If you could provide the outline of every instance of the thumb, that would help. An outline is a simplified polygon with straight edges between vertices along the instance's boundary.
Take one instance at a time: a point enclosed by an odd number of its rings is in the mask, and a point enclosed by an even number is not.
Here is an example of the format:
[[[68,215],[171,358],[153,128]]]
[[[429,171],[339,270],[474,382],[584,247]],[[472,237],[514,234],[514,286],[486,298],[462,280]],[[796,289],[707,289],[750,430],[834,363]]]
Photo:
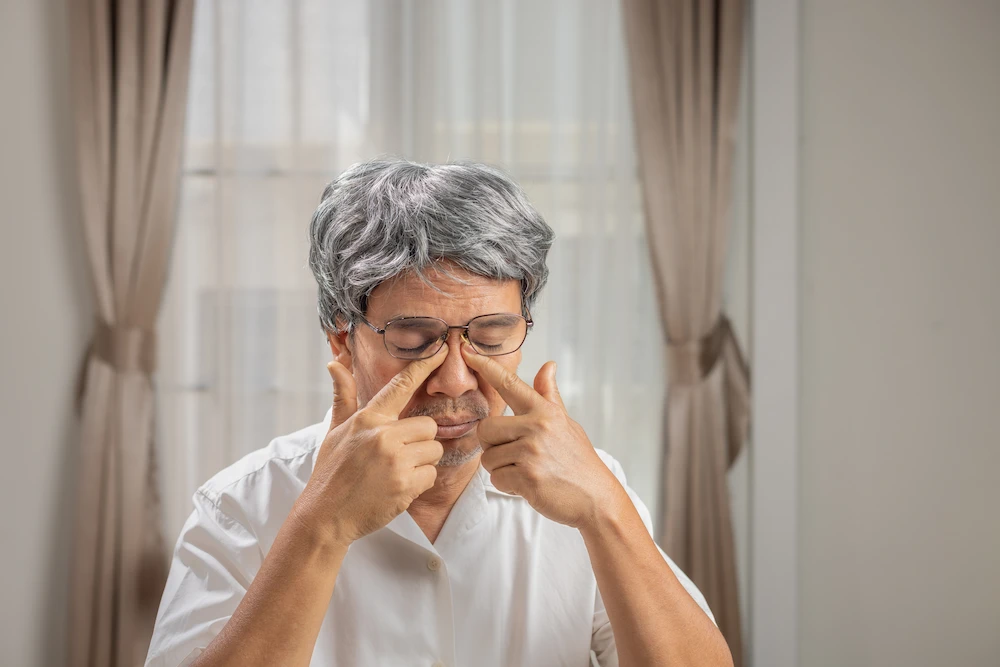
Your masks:
[[[536,391],[548,400],[562,407],[565,407],[558,389],[556,381],[556,361],[547,361],[539,371],[534,380],[534,387]]]
[[[345,366],[336,361],[331,361],[327,365],[333,384],[333,410],[331,424],[331,430],[343,423],[357,411],[357,397],[356,386],[352,375]]]

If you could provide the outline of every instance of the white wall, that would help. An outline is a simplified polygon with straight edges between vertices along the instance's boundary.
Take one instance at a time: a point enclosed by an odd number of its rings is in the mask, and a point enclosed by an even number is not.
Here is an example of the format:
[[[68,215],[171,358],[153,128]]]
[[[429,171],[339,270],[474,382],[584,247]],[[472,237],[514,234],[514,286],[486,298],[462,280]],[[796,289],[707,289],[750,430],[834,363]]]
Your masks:
[[[1000,662],[1000,246],[1000,3],[986,0],[802,0],[801,274],[800,665],[997,666]]]
[[[57,665],[63,663],[67,573],[69,558],[74,429],[72,398],[80,356],[92,317],[75,207],[67,75],[66,12],[63,1],[3,0],[0,4],[0,165],[0,381],[0,543],[0,664],[21,667]]]

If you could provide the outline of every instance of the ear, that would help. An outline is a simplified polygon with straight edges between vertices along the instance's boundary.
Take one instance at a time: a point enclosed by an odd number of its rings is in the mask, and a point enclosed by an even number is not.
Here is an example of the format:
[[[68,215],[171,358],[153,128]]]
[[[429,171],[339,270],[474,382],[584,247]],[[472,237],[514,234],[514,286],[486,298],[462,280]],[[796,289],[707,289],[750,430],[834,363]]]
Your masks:
[[[334,361],[335,360],[353,373],[352,361],[353,355],[349,346],[349,333],[347,329],[340,331],[327,331],[327,338]]]

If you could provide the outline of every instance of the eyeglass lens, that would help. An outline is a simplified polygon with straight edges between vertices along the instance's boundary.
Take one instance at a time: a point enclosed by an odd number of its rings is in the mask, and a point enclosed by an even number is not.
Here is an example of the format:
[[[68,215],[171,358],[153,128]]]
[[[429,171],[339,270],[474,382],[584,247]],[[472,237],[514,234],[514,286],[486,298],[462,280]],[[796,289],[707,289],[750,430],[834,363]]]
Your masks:
[[[412,317],[393,321],[387,324],[384,335],[386,346],[392,356],[410,360],[430,357],[438,351],[447,338],[449,329],[445,322],[434,318]],[[512,353],[522,345],[526,336],[527,324],[524,317],[503,313],[476,317],[468,323],[468,340],[481,355],[494,356]]]

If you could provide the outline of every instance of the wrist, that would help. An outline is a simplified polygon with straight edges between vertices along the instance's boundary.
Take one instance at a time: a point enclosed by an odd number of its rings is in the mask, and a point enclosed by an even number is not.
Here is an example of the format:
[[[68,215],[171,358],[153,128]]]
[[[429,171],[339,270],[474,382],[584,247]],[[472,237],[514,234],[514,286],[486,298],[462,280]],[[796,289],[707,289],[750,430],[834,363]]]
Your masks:
[[[305,498],[300,497],[293,507],[289,517],[289,522],[293,524],[295,533],[303,543],[314,549],[336,553],[341,551],[345,552],[353,541],[350,537],[351,532],[342,520],[330,514],[312,506]]]
[[[615,525],[621,521],[624,510],[632,506],[631,500],[622,486],[615,477],[611,476],[609,482],[602,493],[597,494],[591,501],[589,511],[585,514],[584,519],[578,527],[584,534],[597,532],[608,529],[614,529]]]

